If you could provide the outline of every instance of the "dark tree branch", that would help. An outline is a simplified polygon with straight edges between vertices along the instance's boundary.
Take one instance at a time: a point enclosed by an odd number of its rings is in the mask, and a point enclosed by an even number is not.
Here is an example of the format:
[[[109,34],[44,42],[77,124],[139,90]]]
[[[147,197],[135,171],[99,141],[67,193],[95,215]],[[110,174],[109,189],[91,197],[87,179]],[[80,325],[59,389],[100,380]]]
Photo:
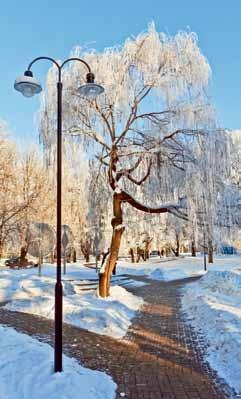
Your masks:
[[[117,178],[116,176],[117,181],[123,176],[124,176],[131,173],[135,171],[140,164],[142,160],[142,156],[141,158],[140,156],[136,162],[133,167],[126,169],[121,169],[117,174]]]
[[[120,195],[121,195],[121,201],[129,203],[130,205],[136,209],[147,213],[154,214],[169,213],[174,215],[182,219],[187,220],[188,220],[187,215],[184,214],[180,211],[181,207],[177,205],[164,205],[159,207],[153,208],[140,203],[134,199],[131,195],[126,192],[122,191]]]
[[[136,179],[129,173],[124,176],[126,177],[132,182],[137,185],[141,185],[149,176],[151,171],[152,163],[152,161],[150,161],[148,167],[147,171],[143,178],[139,180]]]
[[[109,164],[105,161],[104,161],[103,157],[96,155],[95,158],[99,160],[101,163],[103,165],[107,167],[109,167]]]

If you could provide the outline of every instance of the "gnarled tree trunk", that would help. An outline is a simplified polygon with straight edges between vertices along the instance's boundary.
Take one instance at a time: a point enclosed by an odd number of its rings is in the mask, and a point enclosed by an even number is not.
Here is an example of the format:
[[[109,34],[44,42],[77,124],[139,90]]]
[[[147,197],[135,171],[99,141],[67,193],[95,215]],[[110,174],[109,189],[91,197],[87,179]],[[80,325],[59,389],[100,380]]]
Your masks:
[[[101,268],[99,275],[99,294],[101,297],[105,297],[109,296],[110,284],[110,280],[112,272],[116,265],[120,247],[122,235],[124,231],[124,226],[122,225],[123,219],[122,207],[122,203],[127,203],[137,209],[144,212],[157,214],[169,212],[177,216],[182,217],[186,216],[181,214],[176,206],[163,206],[156,208],[152,208],[144,205],[135,200],[131,195],[124,191],[118,189],[118,192],[115,191],[113,197],[113,213],[112,226],[113,230],[111,244],[110,249],[110,253],[106,261]]]
[[[122,202],[122,195],[114,192],[113,199],[113,211],[112,226],[113,230],[109,256],[108,256],[101,269],[99,275],[99,294],[101,297],[105,297],[109,296],[110,286],[110,279],[114,268],[115,268],[119,252],[121,241],[122,235],[124,230],[124,226],[122,224],[123,219],[122,218],[122,210],[121,206]]]

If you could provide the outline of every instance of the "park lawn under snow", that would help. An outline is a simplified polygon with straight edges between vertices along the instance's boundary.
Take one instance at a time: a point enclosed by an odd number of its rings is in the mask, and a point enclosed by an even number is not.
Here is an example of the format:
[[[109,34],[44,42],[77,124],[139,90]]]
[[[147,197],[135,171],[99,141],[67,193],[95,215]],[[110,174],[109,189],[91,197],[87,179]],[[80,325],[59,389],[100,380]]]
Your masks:
[[[213,369],[217,371],[220,377],[224,379],[237,393],[241,393],[241,353],[240,349],[241,343],[241,257],[238,268],[231,270],[210,271],[198,281],[189,284],[185,287],[182,302],[184,311],[188,321],[198,331],[204,335],[208,344],[207,359]],[[227,268],[230,260],[226,259]],[[230,264],[235,263],[235,260],[231,260]]]
[[[182,256],[178,258],[166,258],[152,257],[148,262],[133,263],[121,261],[118,262],[118,273],[122,273],[139,276],[144,275],[154,280],[169,281],[190,277],[200,276],[204,274],[203,257],[200,256],[194,257],[188,255],[184,257]],[[237,256],[217,256],[213,265],[209,267],[208,263],[206,268],[214,270],[221,270],[232,269],[239,266],[241,263],[241,257]]]
[[[26,335],[17,332],[12,328],[0,326],[0,399],[79,399],[81,397],[85,399],[114,399],[115,395],[116,385],[111,378],[102,372],[91,370],[83,367],[74,359],[64,356],[63,359],[63,373],[53,373],[53,348]]]
[[[67,274],[63,278],[63,284],[64,294],[63,305],[64,321],[75,326],[84,328],[97,333],[111,336],[115,338],[122,338],[126,333],[131,323],[132,319],[143,303],[142,299],[131,294],[125,288],[118,286],[111,287],[111,295],[108,299],[103,299],[97,296],[96,290],[84,292],[78,290],[78,284],[80,279],[85,279],[80,282],[88,282],[96,277],[95,271],[90,269],[85,268],[78,264],[68,266]],[[55,276],[55,267],[52,265],[45,265],[42,270],[42,276],[38,277],[38,269],[11,270],[4,268],[0,271],[0,302],[8,302],[5,306],[8,310],[17,311],[34,314],[52,319],[54,318],[54,298]]]

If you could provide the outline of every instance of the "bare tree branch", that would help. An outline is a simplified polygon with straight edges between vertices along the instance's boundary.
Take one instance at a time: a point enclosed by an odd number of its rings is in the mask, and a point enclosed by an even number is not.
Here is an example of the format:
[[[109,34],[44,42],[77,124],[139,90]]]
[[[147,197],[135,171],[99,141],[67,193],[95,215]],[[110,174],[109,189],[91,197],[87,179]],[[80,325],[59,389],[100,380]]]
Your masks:
[[[137,168],[140,164],[142,160],[142,159],[141,155],[137,160],[135,164],[134,163],[133,167],[126,169],[121,169],[117,174],[117,181],[123,176],[127,174],[129,174],[136,170]]]
[[[149,176],[151,171],[152,163],[152,161],[150,160],[147,171],[143,178],[139,180],[135,179],[130,173],[123,175],[126,177],[132,182],[137,185],[141,185]]]
[[[121,195],[121,201],[129,203],[130,205],[136,209],[147,213],[154,214],[166,213],[170,213],[182,219],[187,220],[188,220],[187,215],[183,214],[180,209],[182,208],[178,205],[170,204],[168,204],[153,208],[140,203],[133,198],[130,194],[124,191],[122,191],[120,195]]]

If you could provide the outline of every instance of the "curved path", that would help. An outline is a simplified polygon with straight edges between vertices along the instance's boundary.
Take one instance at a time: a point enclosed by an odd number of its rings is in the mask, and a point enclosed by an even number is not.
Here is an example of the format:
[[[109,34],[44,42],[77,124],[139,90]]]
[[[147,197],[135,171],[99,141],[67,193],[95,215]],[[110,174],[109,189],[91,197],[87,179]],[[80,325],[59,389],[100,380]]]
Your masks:
[[[205,343],[201,338],[197,337],[192,328],[185,323],[180,308],[180,290],[186,283],[194,279],[188,279],[171,282],[163,282],[148,280],[131,276],[136,279],[148,282],[146,286],[127,289],[144,298],[146,303],[135,319],[125,338],[120,341],[96,334],[64,323],[64,352],[68,355],[74,357],[87,367],[104,371],[112,376],[118,386],[116,398],[141,399],[217,399],[231,398],[231,394],[226,386],[219,381],[216,375],[203,360],[205,349]],[[36,316],[17,312],[10,312],[0,307],[0,323],[15,327],[19,331],[35,337],[41,341],[53,344],[53,322]]]

